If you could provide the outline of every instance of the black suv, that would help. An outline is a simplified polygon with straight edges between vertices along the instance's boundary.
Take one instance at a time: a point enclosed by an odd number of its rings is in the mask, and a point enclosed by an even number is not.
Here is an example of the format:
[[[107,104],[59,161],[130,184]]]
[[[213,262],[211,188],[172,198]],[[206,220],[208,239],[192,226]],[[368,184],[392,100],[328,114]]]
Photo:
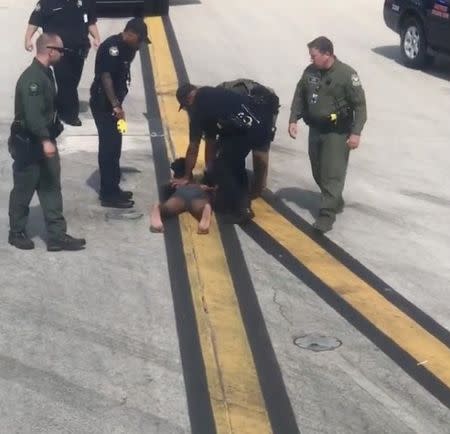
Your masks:
[[[169,5],[169,0],[96,0],[97,12],[101,14],[105,12],[122,12],[128,15],[165,15],[168,13]]]
[[[387,26],[399,34],[401,39],[400,45],[402,58],[405,64],[410,67],[419,68],[423,66],[431,60],[433,55],[437,52],[445,53],[450,55],[450,21],[449,16],[450,0],[385,0],[384,7],[384,19]]]

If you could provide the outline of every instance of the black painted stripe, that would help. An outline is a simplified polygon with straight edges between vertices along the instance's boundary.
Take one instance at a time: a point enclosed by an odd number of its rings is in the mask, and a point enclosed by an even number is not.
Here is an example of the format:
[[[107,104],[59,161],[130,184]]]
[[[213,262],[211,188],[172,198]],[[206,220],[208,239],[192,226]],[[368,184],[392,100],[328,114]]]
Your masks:
[[[166,222],[166,229],[164,234],[170,279],[183,371],[192,434],[215,434],[216,430],[207,382],[205,367],[202,355],[186,262],[182,245],[181,230],[177,217]],[[151,62],[147,47],[140,49],[140,55],[146,100],[148,124],[151,133],[155,133],[151,139],[151,143],[157,184],[161,186],[170,179],[170,169],[166,142],[163,136],[163,129],[155,87]]]
[[[279,364],[274,351],[257,296],[235,228],[231,225],[222,223],[219,217],[219,228],[227,259],[239,303],[240,309],[252,352],[259,380],[272,428],[275,434],[295,434],[300,432],[296,420],[286,389]]]
[[[378,329],[366,318],[317,277],[285,248],[256,224],[252,222],[242,229],[261,247],[312,290],[351,324],[364,335],[421,385],[446,406],[450,408],[450,392],[446,385],[424,367],[398,345]],[[312,233],[312,228],[308,227],[308,231]]]
[[[223,245],[239,304],[241,313],[253,356],[258,377],[272,428],[275,434],[295,434],[300,433],[295,417],[285,386],[281,372],[270,338],[247,265],[234,226],[225,224],[219,218],[218,223]],[[164,17],[163,21],[179,83],[190,82],[184,62],[172,24],[169,17]]]
[[[312,226],[297,214],[279,198],[268,190],[263,196],[264,200],[273,207],[276,211],[318,244],[341,263],[348,268],[356,275],[378,292],[391,303],[439,340],[450,348],[450,332],[427,314],[400,294],[380,278],[368,269],[357,260],[328,238],[317,233]]]

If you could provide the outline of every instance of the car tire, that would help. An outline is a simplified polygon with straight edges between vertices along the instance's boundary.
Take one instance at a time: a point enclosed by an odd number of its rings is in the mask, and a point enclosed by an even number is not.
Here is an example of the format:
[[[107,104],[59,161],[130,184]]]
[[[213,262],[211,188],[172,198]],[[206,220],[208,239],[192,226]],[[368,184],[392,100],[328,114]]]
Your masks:
[[[432,57],[427,54],[427,44],[426,37],[423,26],[420,20],[414,17],[412,17],[405,20],[401,27],[401,55],[403,63],[407,66],[413,68],[420,68],[426,66]]]
[[[169,0],[144,0],[144,14],[148,16],[157,16],[166,15],[168,14],[169,6]]]

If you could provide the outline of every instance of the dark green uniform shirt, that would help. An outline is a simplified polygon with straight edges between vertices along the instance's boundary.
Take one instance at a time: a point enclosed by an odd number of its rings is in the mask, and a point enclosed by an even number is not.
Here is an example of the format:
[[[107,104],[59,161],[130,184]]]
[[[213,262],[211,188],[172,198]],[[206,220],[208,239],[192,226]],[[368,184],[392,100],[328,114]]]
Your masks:
[[[348,65],[336,59],[332,67],[328,70],[319,70],[313,65],[307,67],[297,85],[291,107],[290,123],[294,123],[303,118],[309,125],[323,125],[333,113],[338,117],[339,121],[347,117],[350,133],[360,135],[367,118],[365,94],[358,75],[355,70]]]
[[[50,130],[56,119],[55,105],[56,89],[51,69],[43,65],[35,58],[30,66],[21,75],[17,83],[15,93],[15,121],[19,121],[22,127],[41,141],[52,137]]]

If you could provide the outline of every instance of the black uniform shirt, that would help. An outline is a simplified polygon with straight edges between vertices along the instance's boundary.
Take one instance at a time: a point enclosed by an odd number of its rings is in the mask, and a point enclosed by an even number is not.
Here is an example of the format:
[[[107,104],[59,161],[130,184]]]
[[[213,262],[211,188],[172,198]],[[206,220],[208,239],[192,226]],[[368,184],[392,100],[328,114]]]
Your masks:
[[[222,135],[247,135],[252,138],[257,136],[255,134],[267,129],[267,125],[261,118],[260,114],[256,112],[249,98],[226,89],[205,86],[198,89],[193,105],[189,108],[190,128],[190,142],[194,143],[199,141],[204,133],[207,138],[215,137],[217,134]]]
[[[130,65],[136,54],[136,50],[130,47],[124,42],[121,34],[117,34],[106,39],[100,46],[97,52],[95,64],[95,77],[94,82],[91,88],[91,94],[94,98],[98,95],[103,96],[101,77],[102,73],[108,72],[111,76],[113,83],[115,93],[121,104],[128,92],[128,85],[130,81]]]
[[[41,27],[45,33],[55,33],[59,35],[63,41],[65,47],[74,48],[81,48],[89,45],[88,32],[88,27],[97,21],[95,4],[95,0],[39,0],[29,19],[29,24]]]

